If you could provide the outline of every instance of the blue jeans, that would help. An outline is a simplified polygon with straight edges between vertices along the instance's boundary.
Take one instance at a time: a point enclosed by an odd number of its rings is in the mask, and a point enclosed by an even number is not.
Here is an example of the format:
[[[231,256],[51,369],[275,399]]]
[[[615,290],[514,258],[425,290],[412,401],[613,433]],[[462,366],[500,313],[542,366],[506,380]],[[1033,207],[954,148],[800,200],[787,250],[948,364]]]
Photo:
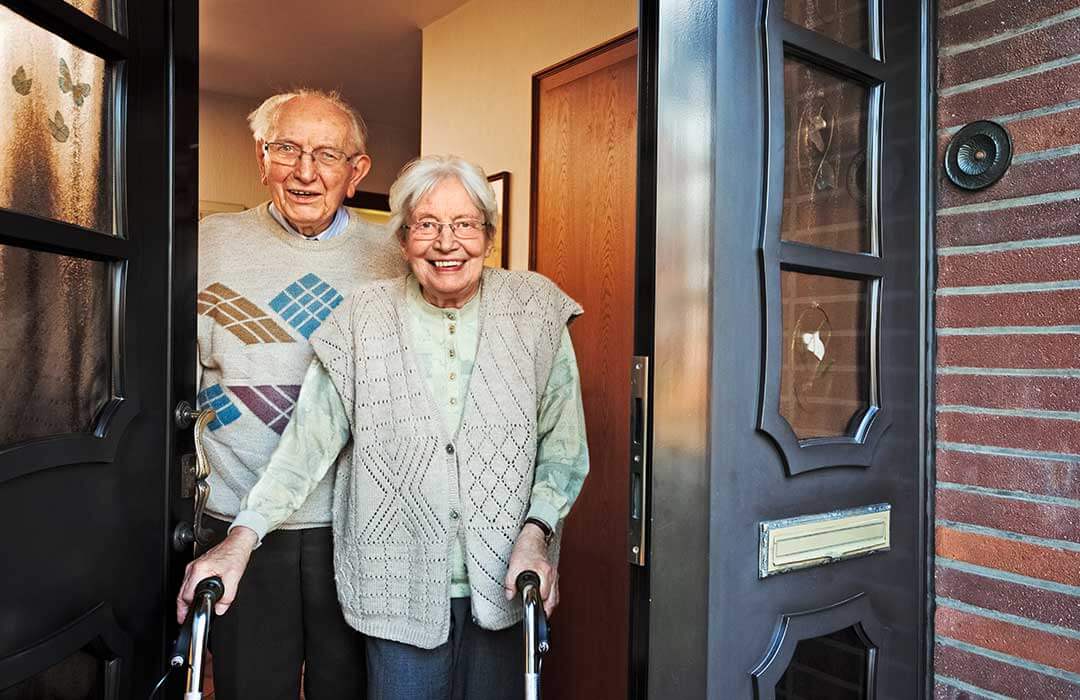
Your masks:
[[[524,647],[521,623],[504,630],[491,631],[480,628],[472,620],[469,598],[454,598],[451,602],[450,636],[447,642],[437,648],[428,650],[397,642],[367,637],[368,700],[503,700],[524,698]]]

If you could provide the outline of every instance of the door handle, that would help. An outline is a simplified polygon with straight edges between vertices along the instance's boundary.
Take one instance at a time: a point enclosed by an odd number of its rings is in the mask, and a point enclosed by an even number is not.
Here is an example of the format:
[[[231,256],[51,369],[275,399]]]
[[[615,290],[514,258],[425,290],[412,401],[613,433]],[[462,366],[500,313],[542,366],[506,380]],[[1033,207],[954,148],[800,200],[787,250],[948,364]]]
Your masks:
[[[627,558],[630,563],[642,567],[646,565],[646,527],[645,518],[648,493],[648,454],[649,396],[648,392],[649,370],[649,358],[645,356],[634,356],[631,367],[630,446],[628,544]]]
[[[209,423],[216,419],[216,413],[212,408],[195,409],[186,401],[180,401],[174,412],[174,420],[177,428],[184,429],[194,424],[195,455],[187,454],[181,456],[181,497],[194,499],[193,525],[181,521],[174,530],[173,545],[179,551],[191,545],[195,554],[198,548],[209,543],[213,537],[213,531],[203,527],[202,523],[210,492],[209,477],[211,473],[211,467],[203,443],[203,435]]]

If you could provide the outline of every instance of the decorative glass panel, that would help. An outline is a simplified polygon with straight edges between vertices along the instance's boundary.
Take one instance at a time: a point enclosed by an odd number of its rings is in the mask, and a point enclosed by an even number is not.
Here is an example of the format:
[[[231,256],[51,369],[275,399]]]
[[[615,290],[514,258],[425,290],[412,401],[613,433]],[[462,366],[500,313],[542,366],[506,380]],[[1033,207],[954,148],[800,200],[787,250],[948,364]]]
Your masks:
[[[103,662],[93,654],[81,649],[71,656],[40,673],[15,685],[0,691],[0,700],[92,700],[104,697],[104,683]]]
[[[114,233],[113,190],[110,153],[113,142],[110,117],[112,72],[103,59],[79,49],[4,7],[0,7],[0,122],[7,127],[0,143],[0,207],[86,227],[107,233]]]
[[[864,700],[869,694],[868,668],[870,651],[852,626],[830,634],[799,641],[787,670],[775,686],[775,697],[779,700]]]
[[[781,292],[783,335],[780,411],[800,440],[821,437],[836,437],[854,434],[858,420],[869,406],[869,284],[865,281],[781,270]]]
[[[867,131],[869,92],[867,87],[789,57],[784,62],[785,131],[784,193],[781,232],[781,239],[848,252],[872,252],[867,199],[870,188],[870,172],[867,166]]]
[[[3,379],[4,400],[0,402],[0,448],[20,442],[60,434],[90,431],[102,406],[110,399],[111,303],[110,265],[106,263],[0,245],[0,317],[3,321],[3,331],[0,335],[0,375]]]
[[[66,3],[75,7],[96,20],[112,28],[115,28],[114,13],[114,4],[113,0],[64,0]]]
[[[869,23],[868,4],[866,0],[785,0],[784,7],[785,19],[851,47],[865,51],[869,49]]]

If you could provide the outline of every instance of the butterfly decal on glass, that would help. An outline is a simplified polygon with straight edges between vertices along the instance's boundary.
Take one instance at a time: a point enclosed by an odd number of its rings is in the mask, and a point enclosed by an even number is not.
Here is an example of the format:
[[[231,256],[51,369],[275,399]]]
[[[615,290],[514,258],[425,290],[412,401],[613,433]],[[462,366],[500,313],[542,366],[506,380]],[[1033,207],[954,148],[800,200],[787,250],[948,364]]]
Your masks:
[[[74,101],[77,106],[82,106],[86,97],[90,91],[90,85],[87,83],[78,83],[73,80],[68,66],[62,57],[59,64],[59,86],[62,92],[67,93],[71,93]]]
[[[25,95],[29,94],[32,83],[32,79],[28,78],[24,67],[20,65],[12,77],[11,81],[16,92],[21,95]]]
[[[64,121],[62,114],[56,110],[54,118],[47,120],[48,127],[54,139],[60,142],[66,142],[70,134],[69,128]]]

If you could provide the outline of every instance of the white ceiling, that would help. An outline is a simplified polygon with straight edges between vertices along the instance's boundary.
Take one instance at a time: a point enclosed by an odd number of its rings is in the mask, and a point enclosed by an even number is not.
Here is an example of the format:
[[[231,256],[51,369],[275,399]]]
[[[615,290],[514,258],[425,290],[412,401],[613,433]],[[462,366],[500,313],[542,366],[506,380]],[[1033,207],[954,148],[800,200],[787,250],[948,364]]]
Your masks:
[[[337,89],[369,120],[420,130],[421,28],[461,6],[467,0],[307,0],[285,2],[278,0],[199,0],[200,89],[255,98],[297,86]]]

